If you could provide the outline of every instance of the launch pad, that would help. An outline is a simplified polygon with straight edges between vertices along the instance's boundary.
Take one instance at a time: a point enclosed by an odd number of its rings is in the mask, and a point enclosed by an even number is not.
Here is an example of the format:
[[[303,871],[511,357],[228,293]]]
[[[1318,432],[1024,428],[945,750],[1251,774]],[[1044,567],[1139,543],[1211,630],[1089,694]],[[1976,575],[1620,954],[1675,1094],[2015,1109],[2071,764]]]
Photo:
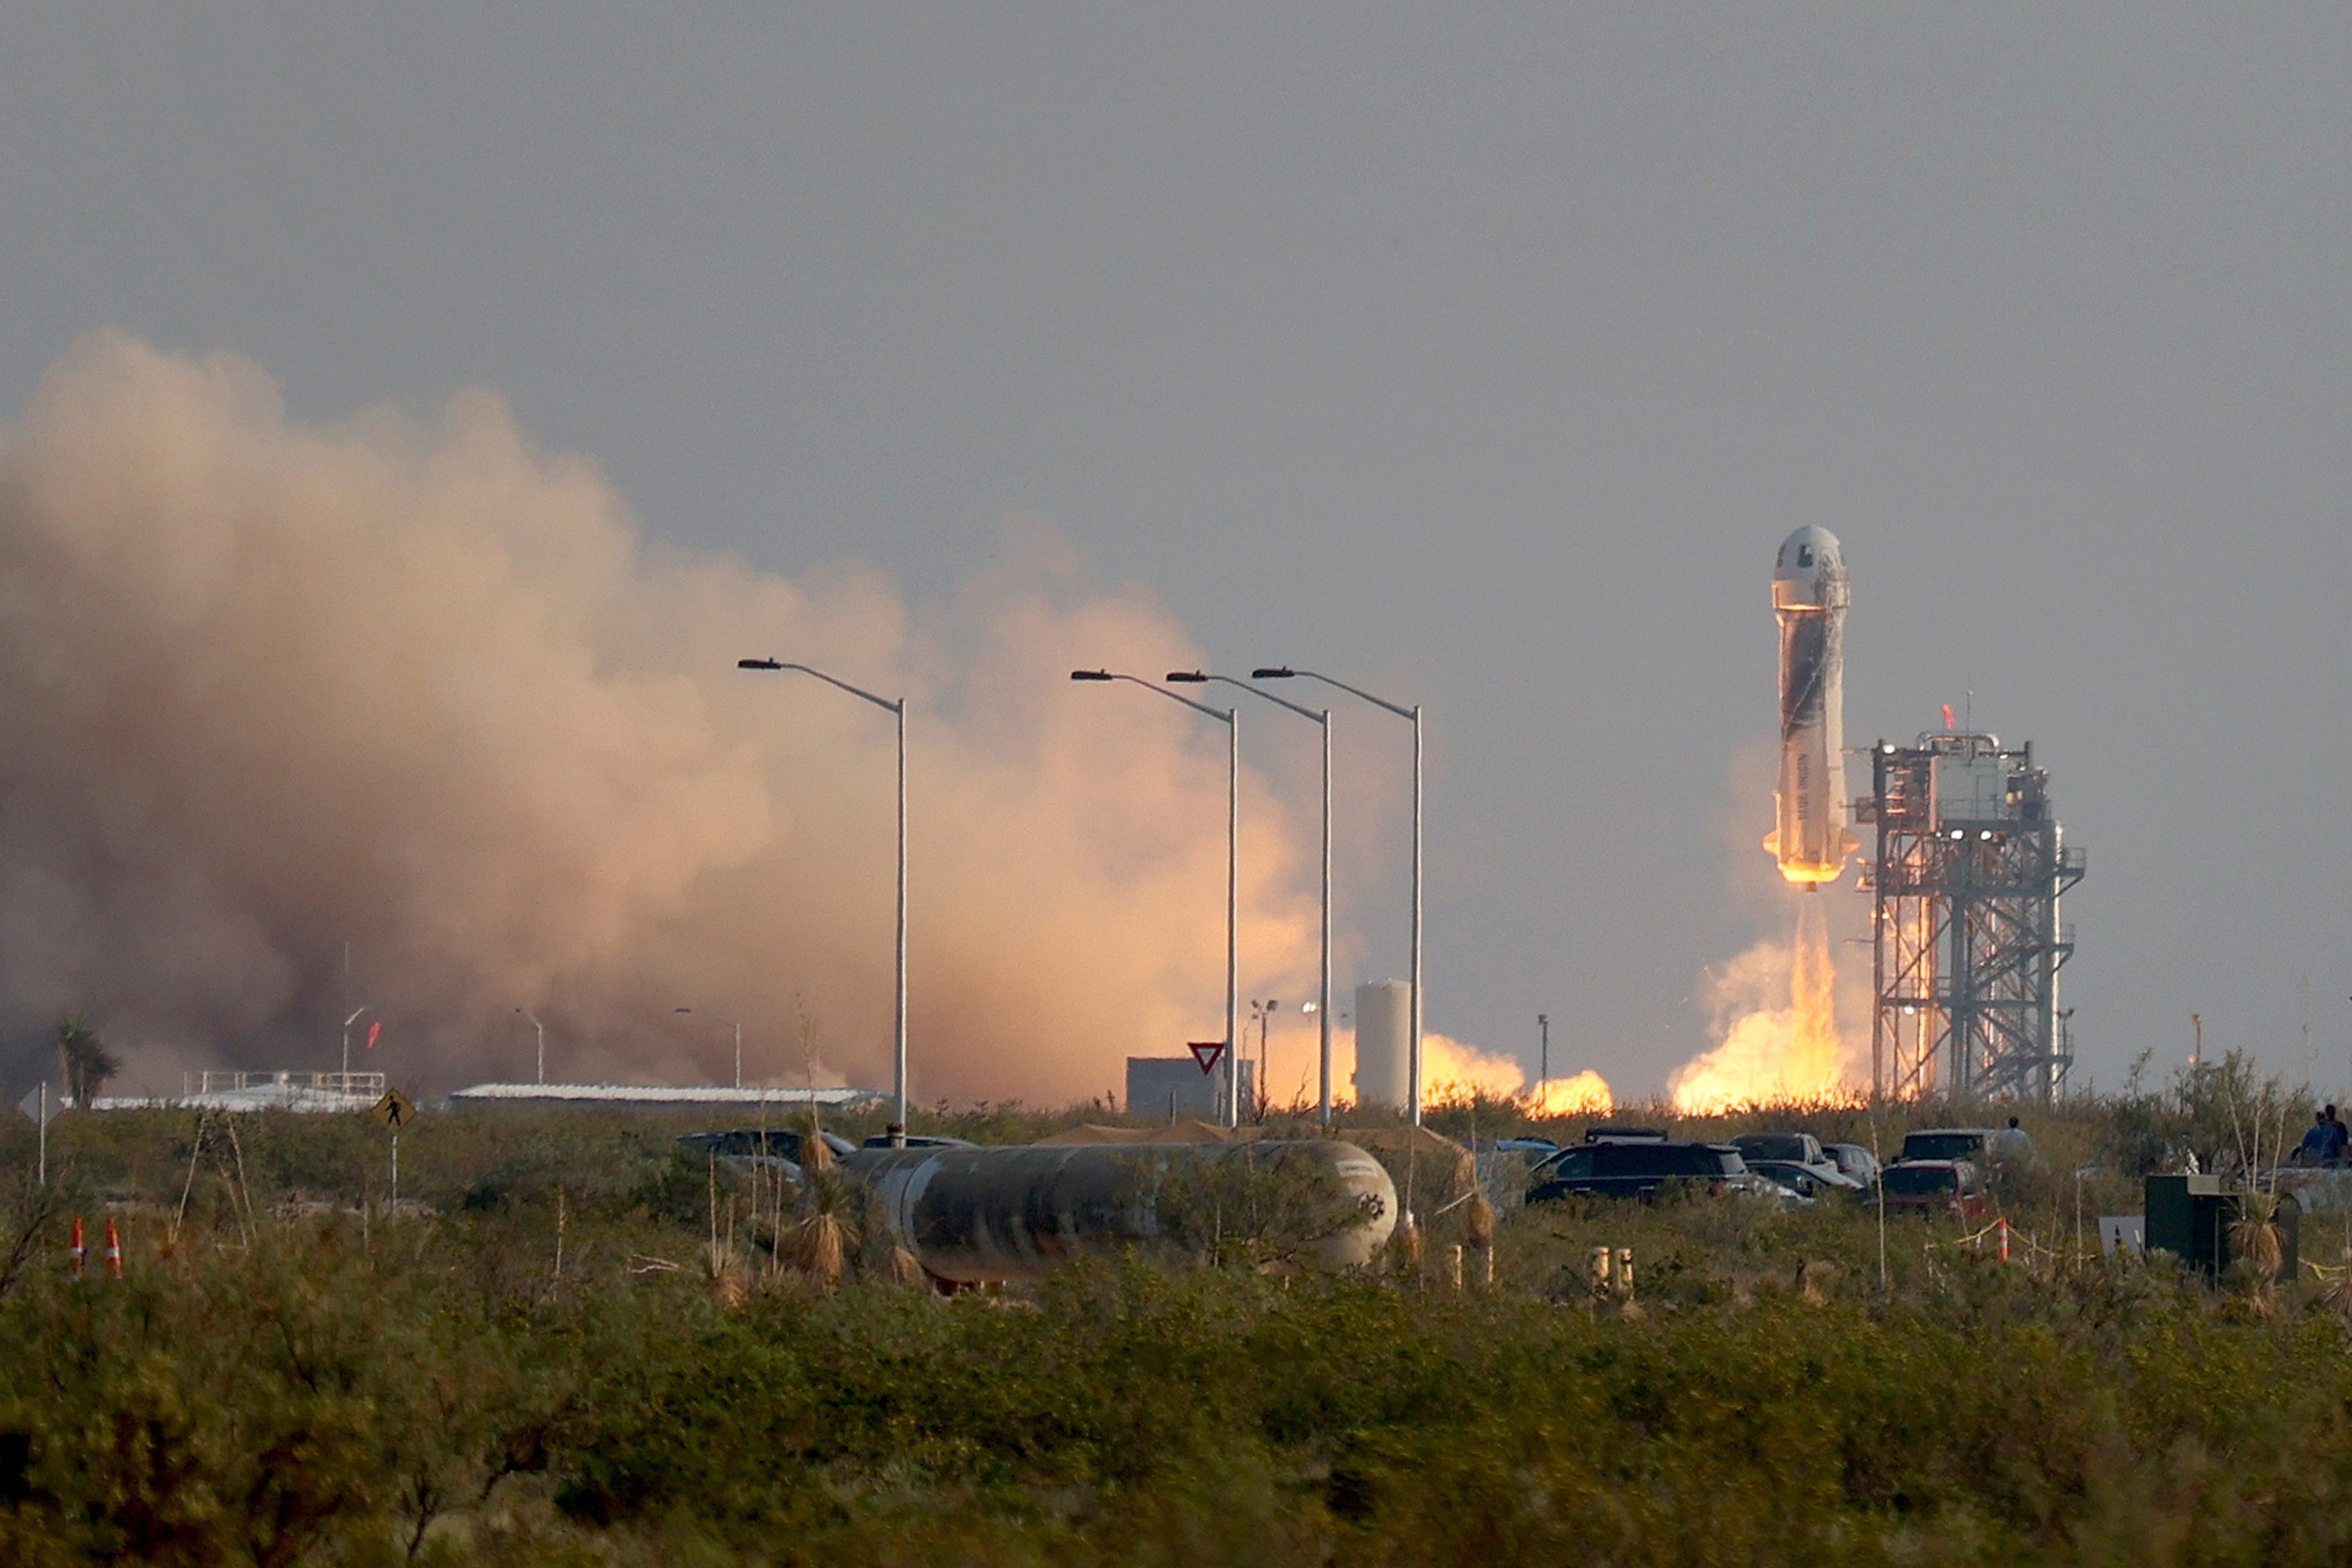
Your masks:
[[[1872,750],[1873,790],[1855,803],[1856,818],[1876,826],[1876,854],[1863,868],[1863,885],[1874,894],[1872,1069],[1874,1096],[1909,1100],[1939,1093],[1975,1098],[2011,1095],[2048,1101],[2060,1091],[2072,1061],[2068,1011],[2058,1005],[2058,974],[2074,951],[2072,933],[2060,921],[2060,897],[2084,875],[2083,852],[2066,847],[2050,804],[2047,771],[2033,764],[2031,745],[2006,751],[1990,733],[1929,732],[1907,749],[1883,741]]]

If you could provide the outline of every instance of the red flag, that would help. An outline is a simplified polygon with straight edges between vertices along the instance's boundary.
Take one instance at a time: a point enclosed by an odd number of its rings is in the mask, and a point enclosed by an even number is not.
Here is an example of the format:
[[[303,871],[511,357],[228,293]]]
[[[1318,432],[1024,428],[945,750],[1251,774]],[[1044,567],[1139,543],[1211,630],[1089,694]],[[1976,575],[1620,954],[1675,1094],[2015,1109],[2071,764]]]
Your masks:
[[[383,1026],[381,1021],[371,1023],[365,1040],[366,1047],[371,1049],[376,1047]]]
[[[1948,731],[1955,729],[1955,718],[1952,708],[1948,704],[1942,704],[1941,710],[1944,727]]]

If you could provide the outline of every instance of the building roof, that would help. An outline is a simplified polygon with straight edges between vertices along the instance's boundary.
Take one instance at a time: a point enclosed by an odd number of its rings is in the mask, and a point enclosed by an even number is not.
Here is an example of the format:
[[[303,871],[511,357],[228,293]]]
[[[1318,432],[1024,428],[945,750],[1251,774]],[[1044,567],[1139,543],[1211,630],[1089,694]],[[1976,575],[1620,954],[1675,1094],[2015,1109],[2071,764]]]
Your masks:
[[[452,1105],[488,1103],[583,1103],[651,1106],[733,1106],[794,1105],[846,1106],[887,1099],[883,1091],[865,1089],[760,1086],[701,1086],[514,1082],[488,1082],[456,1090],[449,1098]]]

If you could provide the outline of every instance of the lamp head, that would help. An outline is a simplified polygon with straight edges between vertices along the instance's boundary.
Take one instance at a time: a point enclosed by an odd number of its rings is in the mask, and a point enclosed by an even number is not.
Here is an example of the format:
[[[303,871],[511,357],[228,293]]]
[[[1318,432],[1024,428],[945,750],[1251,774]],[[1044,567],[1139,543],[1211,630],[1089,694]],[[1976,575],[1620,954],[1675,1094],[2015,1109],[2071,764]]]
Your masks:
[[[1289,679],[1295,676],[1295,670],[1287,667],[1266,667],[1255,668],[1252,672],[1252,679]]]
[[[780,670],[782,667],[780,661],[771,658],[746,658],[738,660],[738,669],[755,670]]]
[[[1210,678],[1206,672],[1197,671],[1171,671],[1165,676],[1165,680],[1171,683],[1200,684],[1208,682]]]
[[[1087,681],[1106,682],[1113,679],[1113,676],[1108,671],[1103,669],[1088,670],[1071,670],[1070,679],[1074,681]]]

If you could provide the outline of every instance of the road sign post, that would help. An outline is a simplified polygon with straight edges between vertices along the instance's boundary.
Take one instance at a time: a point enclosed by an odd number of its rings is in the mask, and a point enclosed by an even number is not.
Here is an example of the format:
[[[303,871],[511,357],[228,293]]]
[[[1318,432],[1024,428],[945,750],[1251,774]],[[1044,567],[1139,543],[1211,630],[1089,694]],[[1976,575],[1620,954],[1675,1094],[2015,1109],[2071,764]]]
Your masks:
[[[400,1128],[417,1115],[415,1106],[396,1089],[391,1089],[372,1107],[370,1114],[391,1131],[390,1165],[392,1214],[397,1215],[399,1168],[398,1151]]]

